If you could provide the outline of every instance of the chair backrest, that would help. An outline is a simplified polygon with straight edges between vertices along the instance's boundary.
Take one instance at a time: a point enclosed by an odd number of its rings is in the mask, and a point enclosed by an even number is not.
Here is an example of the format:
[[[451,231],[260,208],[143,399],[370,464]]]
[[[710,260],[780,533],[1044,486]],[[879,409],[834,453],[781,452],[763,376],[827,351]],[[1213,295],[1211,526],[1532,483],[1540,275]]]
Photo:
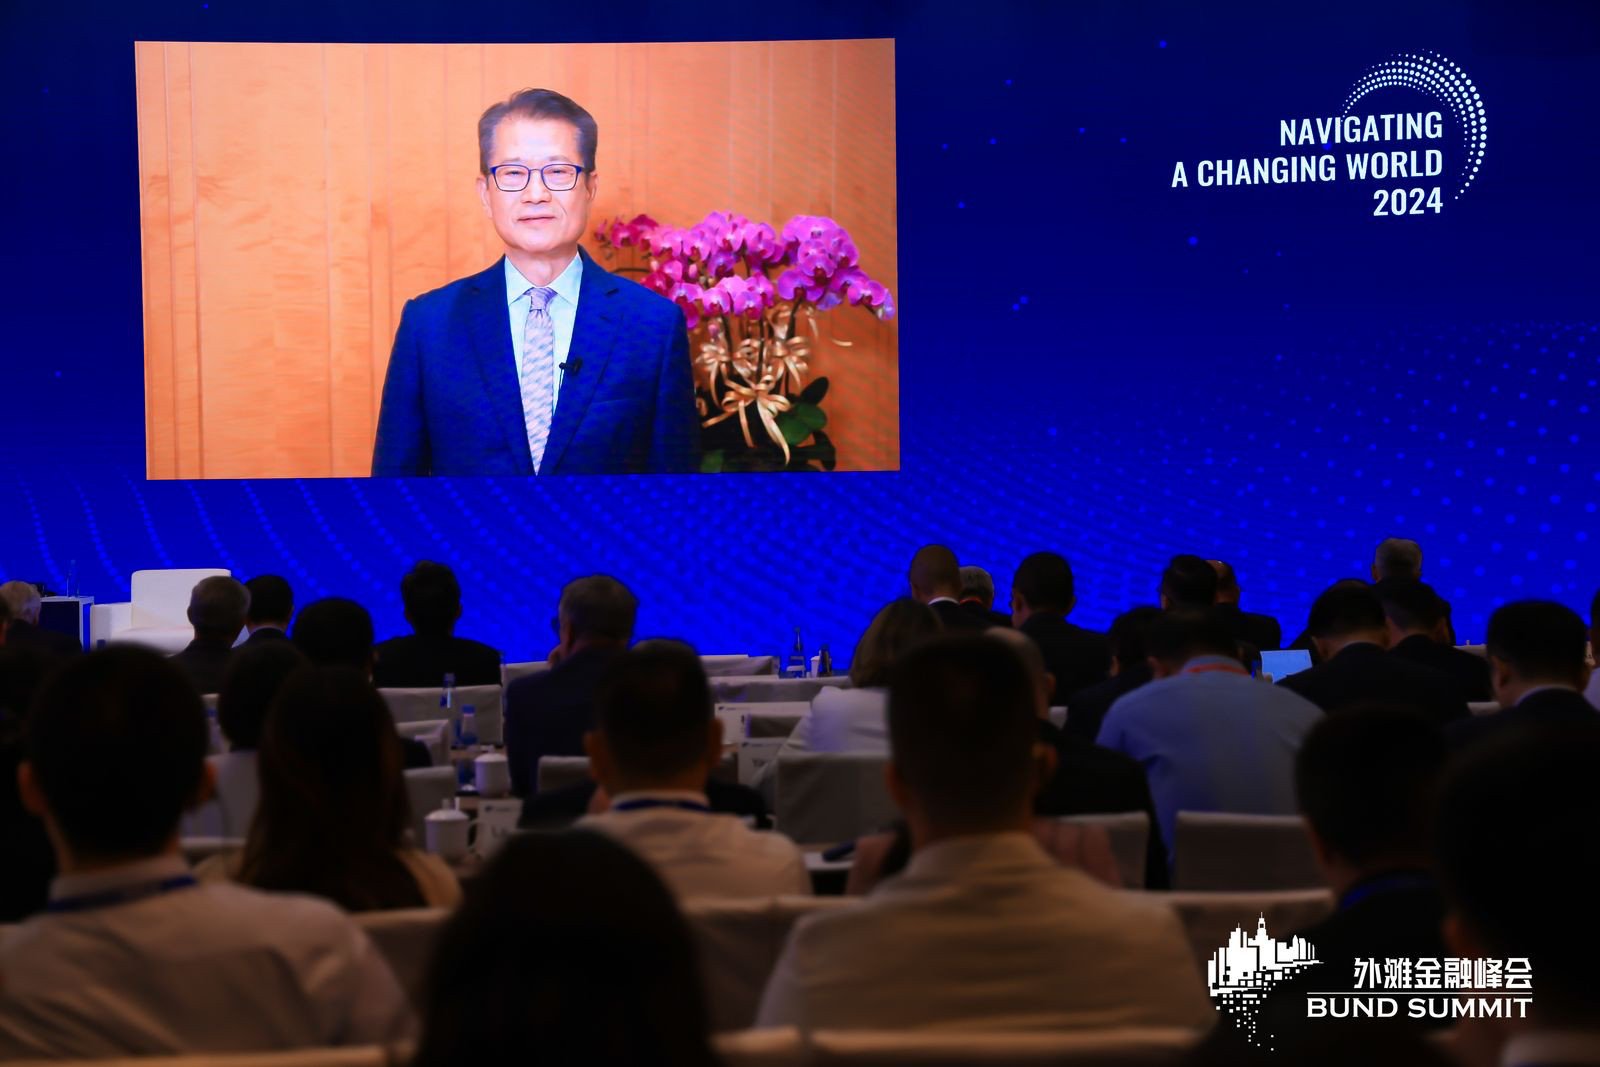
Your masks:
[[[180,849],[186,861],[192,866],[217,855],[242,850],[245,844],[245,838],[193,836],[195,837],[180,837]]]
[[[734,676],[714,677],[710,679],[714,702],[721,703],[809,702],[821,689],[828,687],[850,687],[849,676],[841,675],[811,678],[782,678],[770,676]]]
[[[180,832],[184,838],[245,838],[259,803],[260,789],[255,752],[237,752],[209,756],[207,761],[213,766],[215,777],[215,793],[212,799],[184,817]]]
[[[888,793],[884,777],[885,757],[878,754],[805,752],[781,755],[776,762],[775,818],[779,831],[802,844],[832,844],[880,829],[894,820],[899,812]]]
[[[1487,657],[1487,652],[1486,645],[1482,644],[1467,644],[1455,646],[1458,650],[1462,651],[1485,658]]]
[[[12,1067],[82,1067],[389,1067],[393,1064],[407,1062],[410,1053],[382,1046],[348,1046],[267,1052],[221,1053],[208,1052],[185,1055],[122,1057],[77,1060],[73,1059],[14,1061]]]
[[[723,1067],[801,1067],[808,1062],[808,1049],[798,1029],[792,1027],[739,1030],[714,1034],[713,1046]]]
[[[519,678],[549,670],[551,665],[548,661],[528,661],[524,662],[503,663],[501,671],[503,686],[509,686],[511,682]]]
[[[359,913],[354,916],[358,925],[364,930],[387,961],[405,992],[419,1010],[423,1007],[426,978],[440,930],[451,914],[448,908],[413,908]]]
[[[454,689],[450,720],[453,728],[459,720],[463,708],[473,706],[478,739],[485,743],[500,744],[503,740],[503,688],[497,685],[458,687]],[[396,724],[439,719],[445,716],[441,703],[443,689],[436,687],[424,688],[395,688],[378,690],[388,705]]]
[[[1175,828],[1173,888],[1178,890],[1257,891],[1322,887],[1325,883],[1314,856],[1303,818],[1294,816],[1179,811]]]
[[[1059,822],[1075,825],[1099,827],[1106,832],[1124,887],[1139,887],[1145,884],[1149,845],[1150,823],[1147,813],[1140,811],[1106,814],[1085,814],[1058,817]]]
[[[537,768],[537,791],[543,793],[567,787],[590,780],[588,758],[583,756],[553,756],[547,755],[540,757]]]
[[[799,719],[810,713],[809,701],[784,701],[780,702],[724,702],[715,704],[715,713],[724,722],[724,739],[730,741],[745,737],[787,736]],[[761,733],[754,733],[751,729],[760,729]]]
[[[1468,707],[1469,711],[1472,715],[1477,716],[1489,715],[1497,713],[1503,709],[1497,701],[1488,701],[1486,702],[1469,702]]]
[[[194,586],[204,578],[215,576],[230,576],[231,570],[219,568],[195,568],[191,569],[163,569],[134,571],[131,577],[131,622],[134,627],[188,627],[187,611]]]
[[[737,782],[742,785],[756,787],[762,771],[777,758],[787,739],[779,737],[766,737],[764,738],[745,738],[740,741],[737,753]]]
[[[746,677],[755,676],[775,676],[777,671],[777,657],[772,655],[760,656],[739,654],[735,655],[718,655],[704,654],[700,657],[707,675],[711,677],[734,676]]]
[[[445,766],[449,761],[452,724],[450,720],[441,718],[400,723],[396,723],[397,732],[401,737],[420,741],[427,746],[433,766]]]
[[[854,902],[842,897],[782,897],[750,900],[691,899],[683,903],[684,912],[697,944],[713,1029],[719,1031],[739,1030],[753,1025],[762,993],[795,922],[802,916],[817,911],[852,906]]]
[[[1263,919],[1270,934],[1278,940],[1287,941],[1290,935],[1311,925],[1331,914],[1336,904],[1332,890],[1323,888],[1265,892],[1137,892],[1141,897],[1169,904],[1182,920],[1196,960],[1204,973],[1206,961],[1227,944],[1234,927],[1241,927],[1248,938],[1254,935],[1258,921]]]
[[[811,1033],[811,1064],[862,1067],[1049,1067],[1174,1067],[1184,1062],[1202,1035],[1186,1028],[1101,1028],[1084,1032],[1041,1032],[857,1031],[818,1031]]]
[[[425,820],[428,813],[440,809],[444,802],[456,797],[458,786],[457,770],[452,766],[447,765],[434,767],[409,769],[404,771],[405,781],[412,818],[413,844],[420,849],[426,843]]]

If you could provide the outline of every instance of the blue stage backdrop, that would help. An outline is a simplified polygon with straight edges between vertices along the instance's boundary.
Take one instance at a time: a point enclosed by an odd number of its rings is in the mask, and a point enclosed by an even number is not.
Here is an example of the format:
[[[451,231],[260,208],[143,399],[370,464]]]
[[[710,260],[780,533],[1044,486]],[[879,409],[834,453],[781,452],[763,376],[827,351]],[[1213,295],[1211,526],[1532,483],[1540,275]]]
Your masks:
[[[10,231],[3,338],[6,443],[0,573],[123,600],[135,568],[210,565],[287,575],[302,600],[342,593],[371,605],[383,636],[402,629],[398,577],[419,557],[453,563],[467,593],[463,631],[501,645],[511,659],[545,654],[557,589],[574,575],[610,571],[639,592],[641,634],[685,636],[707,652],[780,650],[797,627],[844,659],[874,609],[903,590],[905,563],[918,544],[938,540],[994,572],[1003,602],[1017,561],[1040,547],[1066,553],[1079,576],[1078,621],[1098,628],[1127,606],[1152,600],[1164,560],[1186,550],[1234,562],[1248,608],[1276,613],[1293,634],[1320,587],[1366,570],[1378,539],[1403,534],[1424,544],[1427,576],[1454,602],[1459,635],[1481,640],[1488,614],[1502,598],[1550,597],[1584,607],[1600,579],[1595,529],[1600,496],[1600,248],[1599,11],[1590,3],[1345,2],[1338,5],[1073,3],[568,4],[531,18],[514,5],[198,0],[128,4],[8,4],[0,17]],[[145,481],[133,46],[135,40],[499,42],[531,38],[564,41],[895,37],[898,121],[903,471],[886,474],[495,480]],[[1365,141],[1365,115],[1440,113],[1432,135]],[[1398,161],[1407,177],[1351,178],[1352,154],[1387,176]]]

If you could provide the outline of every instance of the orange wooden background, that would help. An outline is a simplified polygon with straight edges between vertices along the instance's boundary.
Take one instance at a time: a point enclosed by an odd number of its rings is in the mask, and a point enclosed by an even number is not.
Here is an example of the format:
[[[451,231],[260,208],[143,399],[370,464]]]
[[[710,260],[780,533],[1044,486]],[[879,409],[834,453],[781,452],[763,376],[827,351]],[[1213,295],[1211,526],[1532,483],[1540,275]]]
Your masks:
[[[140,42],[136,46],[143,256],[148,477],[159,479],[367,475],[384,372],[404,300],[490,265],[502,250],[477,197],[476,121],[485,107],[524,87],[556,88],[584,105],[598,120],[598,194],[590,221],[645,212],[664,222],[685,226],[718,209],[780,224],[796,213],[831,215],[853,233],[865,268],[897,295],[893,41],[581,45],[340,45]],[[843,307],[820,317],[825,339],[811,369],[834,383],[825,405],[842,469],[896,469],[899,461],[897,327]],[[825,343],[829,336],[855,341],[851,349]]]

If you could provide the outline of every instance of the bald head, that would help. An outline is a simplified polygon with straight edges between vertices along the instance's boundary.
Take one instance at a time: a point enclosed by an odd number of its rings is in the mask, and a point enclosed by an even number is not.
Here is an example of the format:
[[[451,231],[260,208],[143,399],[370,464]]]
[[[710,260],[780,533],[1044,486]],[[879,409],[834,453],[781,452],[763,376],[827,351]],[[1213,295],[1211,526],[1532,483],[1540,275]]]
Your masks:
[[[943,597],[958,599],[961,591],[961,575],[957,557],[951,549],[942,545],[927,545],[917,551],[912,560],[909,575],[912,597],[924,603]]]
[[[1229,563],[1219,560],[1208,560],[1207,562],[1217,574],[1217,594],[1216,603],[1221,604],[1237,604],[1241,596],[1236,574]]]

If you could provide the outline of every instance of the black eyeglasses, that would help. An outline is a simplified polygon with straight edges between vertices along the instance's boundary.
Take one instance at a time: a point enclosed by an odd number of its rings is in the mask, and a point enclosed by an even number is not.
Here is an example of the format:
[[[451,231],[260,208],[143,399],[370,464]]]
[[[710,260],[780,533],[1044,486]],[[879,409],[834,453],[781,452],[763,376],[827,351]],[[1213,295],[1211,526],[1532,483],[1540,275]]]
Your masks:
[[[579,176],[586,168],[568,163],[552,163],[539,168],[532,168],[518,164],[503,164],[488,169],[498,189],[507,192],[519,192],[527,188],[535,172],[539,173],[545,188],[552,192],[569,191],[575,187]]]

